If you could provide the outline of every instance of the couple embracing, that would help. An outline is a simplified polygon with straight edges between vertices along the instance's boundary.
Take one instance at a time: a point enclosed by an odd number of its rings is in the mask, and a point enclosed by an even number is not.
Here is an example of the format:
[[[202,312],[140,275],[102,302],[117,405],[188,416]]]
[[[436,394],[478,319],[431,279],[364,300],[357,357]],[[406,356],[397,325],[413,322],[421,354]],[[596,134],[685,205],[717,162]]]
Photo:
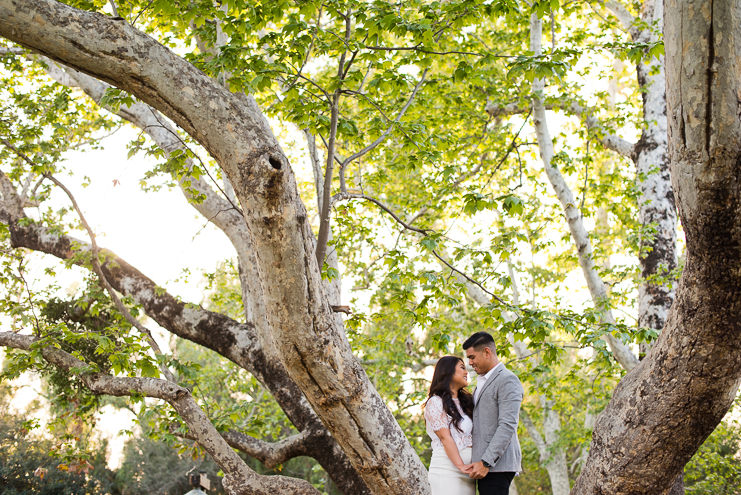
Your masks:
[[[477,486],[479,495],[507,495],[514,476],[521,471],[521,452],[517,434],[520,408],[524,391],[519,379],[498,360],[494,339],[488,332],[477,332],[464,342],[463,348],[471,366],[478,375],[476,388],[473,394],[467,391],[468,375],[464,361],[457,356],[447,356],[440,359],[436,365],[425,409],[426,431],[431,438],[433,450],[429,473],[432,495],[475,495]]]

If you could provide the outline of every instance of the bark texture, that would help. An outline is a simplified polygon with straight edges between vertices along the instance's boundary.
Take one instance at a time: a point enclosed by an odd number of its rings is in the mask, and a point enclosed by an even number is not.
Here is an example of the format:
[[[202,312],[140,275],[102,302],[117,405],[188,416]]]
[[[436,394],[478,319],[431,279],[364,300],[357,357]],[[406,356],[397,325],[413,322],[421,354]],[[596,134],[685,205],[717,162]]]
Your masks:
[[[244,441],[234,446],[267,464],[279,464],[273,460],[279,456],[285,461],[288,452],[313,457],[322,465],[343,493],[356,494],[369,493],[367,486],[306,401],[297,385],[292,381],[279,361],[266,355],[260,344],[253,324],[238,322],[218,313],[185,303],[158,288],[155,282],[109,250],[101,249],[101,253],[106,262],[101,265],[106,278],[116,290],[134,299],[153,320],[172,333],[216,352],[253,374],[271,393],[294,425],[306,437],[302,444],[303,451],[288,451],[282,446],[270,446],[256,440],[249,444]],[[73,259],[77,250],[89,250],[88,243],[69,236],[58,234],[38,225],[20,225],[17,221],[1,219],[9,225],[12,245],[52,255],[63,260]]]
[[[741,6],[738,0],[714,0],[710,2],[667,0],[664,7],[669,155],[672,181],[687,242],[687,260],[674,303],[658,342],[643,361],[620,382],[607,408],[597,417],[589,459],[574,488],[573,494],[606,494],[669,493],[687,461],[718,424],[731,405],[741,379],[741,200],[741,122],[739,115],[741,40],[737,27],[741,17]]]
[[[98,14],[81,11],[51,0],[4,0],[0,2],[0,35],[127,91],[162,112],[197,140],[215,159],[227,175],[244,209],[247,228],[253,246],[256,278],[248,280],[248,290],[254,299],[263,302],[268,334],[257,332],[263,347],[275,346],[288,372],[374,493],[398,495],[429,492],[426,470],[351,351],[342,327],[331,310],[314,253],[315,241],[288,162],[253,99],[234,95],[154,40],[123,22]]]

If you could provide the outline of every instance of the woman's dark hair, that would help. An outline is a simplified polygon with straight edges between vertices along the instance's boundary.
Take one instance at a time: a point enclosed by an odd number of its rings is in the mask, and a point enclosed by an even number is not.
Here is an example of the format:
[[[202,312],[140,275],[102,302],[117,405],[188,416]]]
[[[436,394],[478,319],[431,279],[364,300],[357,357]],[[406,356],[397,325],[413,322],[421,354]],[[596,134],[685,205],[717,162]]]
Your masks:
[[[450,385],[453,377],[459,364],[465,362],[460,357],[454,356],[444,356],[436,364],[429,392],[427,401],[434,396],[438,396],[442,399],[443,405],[443,409],[452,419],[452,423],[458,431],[461,431],[459,424],[463,418],[455,404],[452,395]],[[469,417],[473,416],[474,403],[472,394],[463,388],[458,391],[458,397],[461,408]]]

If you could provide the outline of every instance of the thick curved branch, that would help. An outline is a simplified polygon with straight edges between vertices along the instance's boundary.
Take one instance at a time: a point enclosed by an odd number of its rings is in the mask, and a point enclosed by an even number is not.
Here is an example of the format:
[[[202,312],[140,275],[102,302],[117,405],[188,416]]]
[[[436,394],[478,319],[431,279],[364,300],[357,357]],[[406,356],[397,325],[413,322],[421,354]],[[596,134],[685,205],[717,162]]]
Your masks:
[[[187,200],[202,216],[210,221],[227,235],[235,246],[245,238],[245,222],[237,206],[226,197],[222,197],[209,185],[204,176],[195,177],[189,174],[179,178],[173,174]],[[137,102],[130,106],[122,105],[115,111],[118,116],[144,131],[169,157],[174,151],[186,151],[186,146],[174,127],[157,111],[145,103]],[[57,82],[68,87],[78,87],[99,105],[105,93],[111,86],[92,77],[70,68],[63,69],[53,61],[46,58],[36,56],[39,60],[45,64],[47,73]],[[186,168],[191,171],[195,165],[192,158],[186,158]],[[199,196],[198,201],[194,201],[196,195]]]
[[[282,493],[290,493],[298,495],[319,494],[307,481],[280,476],[261,476],[250,469],[219,434],[204,412],[198,405],[189,390],[169,381],[155,378],[139,377],[116,377],[107,374],[87,371],[88,365],[66,352],[53,346],[45,346],[40,350],[44,360],[63,370],[72,373],[80,379],[90,391],[95,394],[121,397],[139,395],[161,399],[170,403],[187,425],[192,436],[212,457],[225,474],[224,485],[234,495],[248,493],[274,495],[276,488]],[[29,351],[38,339],[34,337],[10,332],[0,332],[0,346],[13,348]]]
[[[100,253],[105,262],[101,264],[101,269],[107,279],[115,290],[132,298],[143,307],[144,311],[161,326],[174,334],[215,351],[251,372],[262,381],[267,373],[254,366],[254,360],[262,361],[260,348],[252,326],[240,323],[221,314],[208,311],[198,306],[184,303],[165,291],[150,279],[111,251],[101,247]],[[22,225],[13,221],[9,226],[12,246],[25,248],[49,254],[63,260],[73,260],[80,265],[83,261],[76,256],[79,251],[91,250],[90,244],[70,236],[59,234],[45,227],[33,223]]]
[[[235,430],[229,430],[220,434],[230,446],[258,460],[268,469],[273,469],[293,458],[310,455],[310,443],[315,440],[315,436],[308,432],[301,432],[274,443],[267,442]],[[196,439],[192,432],[184,433],[173,431],[174,435],[192,440]]]

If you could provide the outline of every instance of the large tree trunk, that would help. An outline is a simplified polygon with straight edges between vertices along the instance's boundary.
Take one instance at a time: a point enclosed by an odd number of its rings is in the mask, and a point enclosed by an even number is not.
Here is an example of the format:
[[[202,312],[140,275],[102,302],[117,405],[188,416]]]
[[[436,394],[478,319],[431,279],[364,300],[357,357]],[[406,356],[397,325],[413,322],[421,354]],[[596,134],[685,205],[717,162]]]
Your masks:
[[[589,459],[574,488],[574,494],[604,494],[668,493],[691,456],[720,422],[733,401],[741,379],[741,180],[741,122],[739,116],[739,87],[741,36],[737,28],[741,15],[739,0],[715,0],[711,2],[667,0],[664,11],[670,170],[687,243],[687,260],[674,304],[658,342],[643,361],[620,382],[607,408],[597,418]]]
[[[427,493],[429,489],[425,468],[353,354],[341,326],[331,310],[314,252],[314,240],[292,170],[253,99],[234,95],[160,44],[120,20],[114,20],[103,15],[81,11],[51,0],[0,0],[0,34],[64,64],[116,85],[163,112],[193,137],[215,158],[230,180],[242,205],[255,254],[255,278],[249,281],[251,297],[262,301],[269,335],[258,332],[264,347],[275,346],[288,372],[374,493],[392,495]]]
[[[305,453],[319,462],[341,491],[348,495],[358,495],[370,493],[365,483],[311,408],[295,383],[291,380],[282,364],[273,356],[268,355],[258,341],[254,323],[240,323],[218,313],[211,312],[183,302],[166,292],[159,290],[156,283],[110,251],[102,250],[107,261],[101,266],[106,277],[115,290],[133,298],[144,310],[146,314],[171,333],[214,351],[248,371],[268,389],[294,426],[300,431],[306,434]],[[66,261],[76,255],[73,245],[81,249],[90,249],[87,243],[54,232],[36,225],[21,225],[17,220],[8,219],[12,245],[52,255]]]

